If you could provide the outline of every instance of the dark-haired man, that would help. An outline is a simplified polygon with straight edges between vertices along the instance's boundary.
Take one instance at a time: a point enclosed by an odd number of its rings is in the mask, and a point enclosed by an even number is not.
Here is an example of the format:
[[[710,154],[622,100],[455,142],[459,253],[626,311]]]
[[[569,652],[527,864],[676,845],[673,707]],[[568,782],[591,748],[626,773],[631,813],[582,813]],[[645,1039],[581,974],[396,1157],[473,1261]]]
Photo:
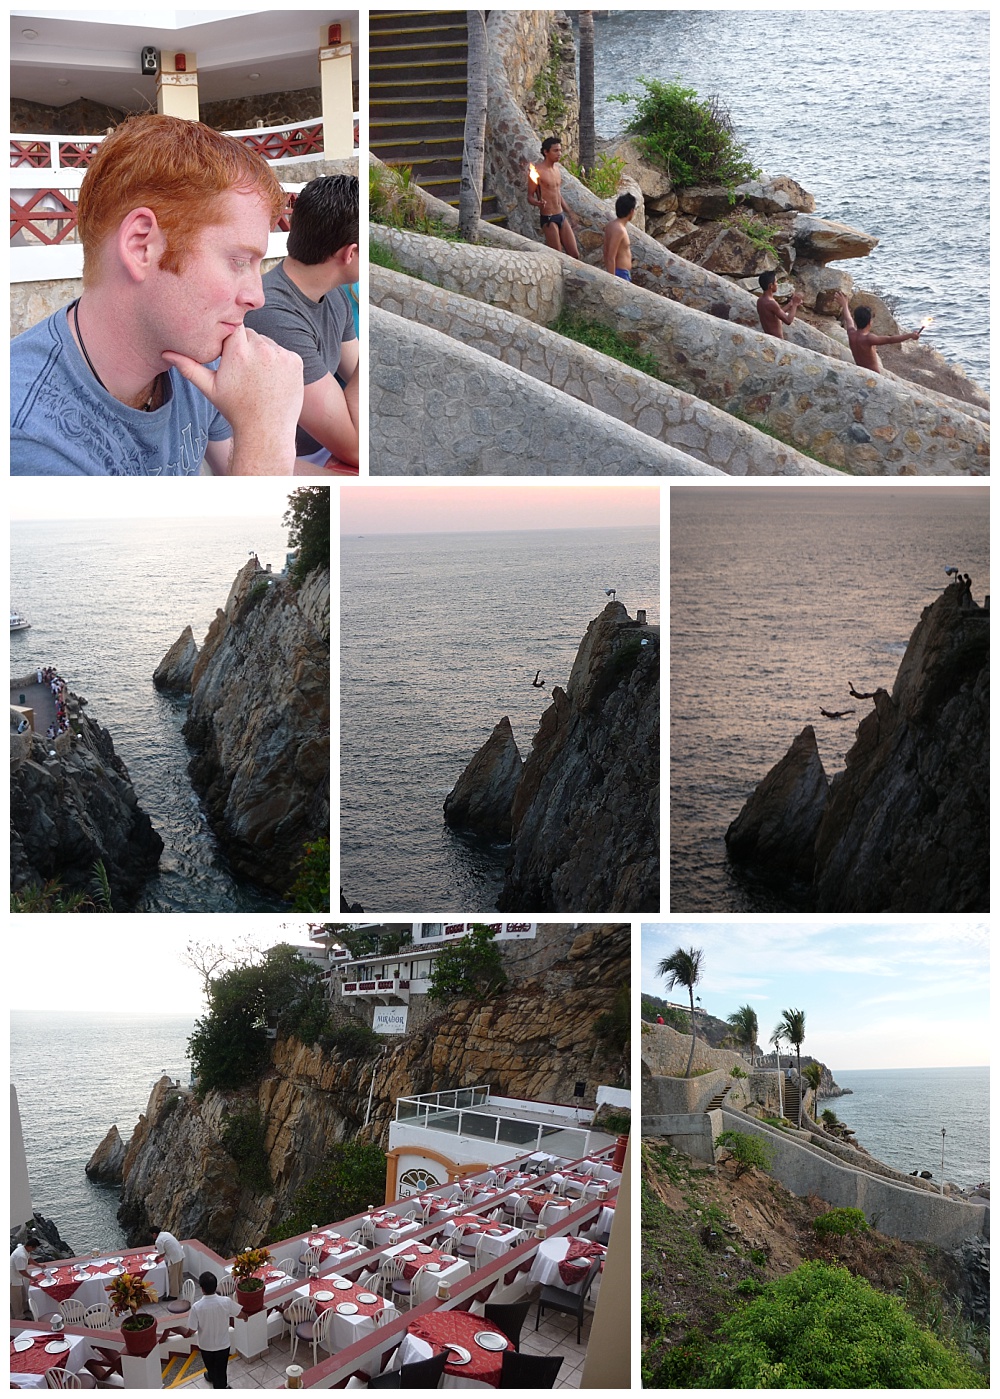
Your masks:
[[[758,281],[761,288],[761,294],[757,300],[757,310],[761,326],[764,332],[777,338],[783,338],[783,325],[791,325],[794,321],[796,313],[804,298],[796,291],[790,299],[787,308],[783,308],[776,299],[775,292],[777,281],[776,271],[770,270],[760,274]]]
[[[213,1389],[230,1389],[227,1378],[230,1349],[230,1321],[235,1318],[246,1320],[247,1316],[235,1299],[218,1293],[218,1280],[214,1274],[206,1271],[199,1276],[199,1283],[203,1296],[193,1304],[188,1315],[190,1325],[166,1328],[161,1334],[161,1341],[173,1334],[189,1338],[197,1333],[199,1346],[207,1377]]]
[[[15,1320],[23,1319],[29,1315],[28,1302],[28,1289],[31,1279],[29,1267],[38,1247],[37,1239],[30,1237],[15,1246],[10,1255],[11,1275],[11,1318]]]
[[[853,358],[858,366],[876,373],[883,373],[883,368],[876,347],[885,345],[902,343],[920,338],[924,326],[916,331],[887,336],[874,335],[869,329],[872,317],[871,308],[864,304],[857,306],[852,316],[848,297],[839,290],[837,296],[841,306],[842,316]]]
[[[537,178],[533,179],[529,170],[528,187],[528,202],[539,208],[542,234],[548,246],[579,259],[579,253],[569,214],[561,196],[561,173],[558,166],[562,151],[560,138],[550,137],[544,140],[541,147],[542,165],[535,173]]]
[[[629,193],[618,194],[615,204],[615,218],[606,225],[604,232],[603,252],[605,269],[610,274],[631,282],[632,257],[628,226],[633,218],[637,204],[636,197]]]
[[[358,279],[359,185],[357,176],[323,176],[307,184],[298,197],[292,215],[285,259],[263,276],[265,305],[247,314],[247,325],[298,355],[303,364],[305,388],[296,441],[297,458],[322,466],[330,457],[355,469],[359,463],[358,343],[346,287]]]

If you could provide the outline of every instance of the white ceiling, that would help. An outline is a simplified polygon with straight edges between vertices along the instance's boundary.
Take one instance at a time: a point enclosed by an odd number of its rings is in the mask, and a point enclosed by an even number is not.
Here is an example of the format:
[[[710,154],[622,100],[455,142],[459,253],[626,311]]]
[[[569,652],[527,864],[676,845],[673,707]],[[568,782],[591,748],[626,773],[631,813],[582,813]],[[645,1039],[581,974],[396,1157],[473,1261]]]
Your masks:
[[[353,76],[357,79],[358,12],[328,9],[193,11],[128,9],[106,11],[89,9],[76,11],[11,10],[10,43],[12,97],[61,107],[81,97],[126,110],[156,109],[156,78],[140,75],[139,51],[148,45],[160,50],[196,53],[201,103],[270,92],[318,86],[319,39],[329,23],[340,23],[352,42]]]

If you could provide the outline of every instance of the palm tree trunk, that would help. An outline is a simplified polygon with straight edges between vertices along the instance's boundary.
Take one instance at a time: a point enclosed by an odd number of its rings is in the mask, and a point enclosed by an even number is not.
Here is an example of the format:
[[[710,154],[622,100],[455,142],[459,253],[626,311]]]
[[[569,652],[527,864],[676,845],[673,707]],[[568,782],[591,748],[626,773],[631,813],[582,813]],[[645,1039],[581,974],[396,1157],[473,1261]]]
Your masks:
[[[579,11],[579,46],[580,140],[580,164],[586,175],[591,173],[595,160],[594,75],[594,24],[592,11]]]
[[[459,226],[462,237],[471,244],[478,240],[478,224],[481,217],[487,104],[487,84],[486,67],[487,45],[485,11],[468,11],[467,82],[467,101],[461,181],[459,199]]]
[[[798,1078],[798,1127],[801,1131],[802,1123],[802,1101],[803,1095],[801,1087],[800,1046],[796,1044],[796,1070]]]
[[[689,987],[689,994],[691,1010],[691,1025],[692,1039],[688,1062],[685,1074],[685,1078],[690,1077],[692,1068],[695,1045],[695,1013],[694,1006],[693,987]]]

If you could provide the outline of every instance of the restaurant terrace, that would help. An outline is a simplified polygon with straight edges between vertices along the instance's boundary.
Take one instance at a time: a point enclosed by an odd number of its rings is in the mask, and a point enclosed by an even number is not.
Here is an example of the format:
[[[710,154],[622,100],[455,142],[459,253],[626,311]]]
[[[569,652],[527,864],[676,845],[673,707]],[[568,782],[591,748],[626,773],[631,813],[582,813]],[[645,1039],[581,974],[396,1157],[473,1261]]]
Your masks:
[[[256,1271],[264,1283],[261,1310],[232,1324],[229,1381],[231,1388],[627,1388],[629,1384],[629,1209],[626,1141],[568,1158],[546,1148],[513,1155],[504,1162],[418,1192],[397,1195],[389,1204],[269,1245],[271,1258]],[[143,1276],[159,1293],[166,1290],[166,1266],[151,1247],[110,1256],[74,1259],[36,1268],[28,1298],[34,1323],[11,1322],[12,1388],[209,1388],[196,1343],[170,1330],[185,1325],[183,1306],[198,1297],[197,1277],[210,1271],[224,1292],[235,1292],[232,1264],[196,1239],[184,1240],[184,1301],[145,1307],[157,1317],[157,1343],[147,1357],[124,1354],[125,1339],[107,1308],[106,1287],[126,1269]],[[401,1100],[400,1109],[412,1123],[411,1105],[464,1112],[456,1103],[428,1103],[425,1097]],[[85,1366],[102,1355],[110,1352],[115,1373],[97,1380]],[[435,1359],[436,1376],[408,1368]]]

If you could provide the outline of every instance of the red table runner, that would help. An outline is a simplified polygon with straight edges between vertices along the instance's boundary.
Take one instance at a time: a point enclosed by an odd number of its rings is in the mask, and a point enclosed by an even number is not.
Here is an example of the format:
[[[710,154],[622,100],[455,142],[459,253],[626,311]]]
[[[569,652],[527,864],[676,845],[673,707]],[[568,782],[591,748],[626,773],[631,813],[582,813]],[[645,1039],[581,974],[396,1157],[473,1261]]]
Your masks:
[[[546,1205],[554,1203],[568,1208],[569,1202],[562,1196],[551,1193],[528,1193],[521,1196],[528,1201],[529,1208],[537,1217]]]
[[[430,1263],[436,1263],[444,1267],[451,1267],[456,1261],[455,1256],[433,1248],[428,1253],[417,1253],[413,1248],[409,1247],[392,1256],[400,1259],[403,1263],[403,1279],[410,1282],[419,1269]],[[407,1261],[407,1256],[411,1253],[415,1253],[414,1261]]]
[[[12,1373],[31,1374],[43,1374],[51,1368],[64,1365],[69,1357],[71,1351],[67,1350],[59,1354],[46,1354],[44,1347],[57,1338],[53,1335],[34,1338],[33,1348],[15,1352],[13,1341],[10,1346],[10,1369]]]
[[[369,1289],[353,1284],[350,1290],[334,1288],[329,1278],[311,1280],[309,1287],[310,1294],[315,1302],[318,1311],[324,1311],[330,1308],[334,1308],[343,1303],[352,1303],[358,1307],[358,1313],[370,1317],[375,1317],[381,1314],[386,1304],[380,1296],[376,1303],[363,1303],[359,1301],[359,1294],[369,1292]],[[333,1299],[321,1300],[316,1299],[316,1292],[330,1291],[334,1294]]]
[[[605,1257],[605,1251],[602,1246],[594,1242],[574,1238],[570,1241],[566,1256],[557,1264],[562,1281],[571,1286],[580,1282],[585,1276],[593,1259]]]
[[[104,1280],[109,1286],[117,1274],[116,1269],[120,1267],[134,1276],[143,1277],[145,1273],[160,1265],[156,1263],[146,1263],[144,1254],[134,1254],[124,1257],[122,1264],[85,1265],[85,1271],[93,1278]],[[64,1301],[71,1297],[81,1285],[81,1281],[75,1277],[79,1265],[72,1265],[49,1270],[56,1278],[55,1284],[47,1285],[40,1280],[33,1280],[32,1285],[41,1287],[48,1297],[56,1301]]]
[[[486,1331],[504,1334],[497,1326],[467,1312],[456,1310],[435,1312],[414,1321],[408,1328],[408,1333],[428,1343],[437,1353],[448,1344],[462,1345],[471,1353],[471,1360],[464,1364],[456,1364],[450,1361],[445,1365],[445,1373],[499,1387],[503,1351],[486,1351],[473,1339],[477,1333]]]
[[[502,1226],[493,1221],[474,1214],[464,1214],[453,1217],[453,1222],[456,1228],[461,1228],[467,1236],[469,1234],[490,1233],[498,1236],[509,1231],[509,1226]]]

